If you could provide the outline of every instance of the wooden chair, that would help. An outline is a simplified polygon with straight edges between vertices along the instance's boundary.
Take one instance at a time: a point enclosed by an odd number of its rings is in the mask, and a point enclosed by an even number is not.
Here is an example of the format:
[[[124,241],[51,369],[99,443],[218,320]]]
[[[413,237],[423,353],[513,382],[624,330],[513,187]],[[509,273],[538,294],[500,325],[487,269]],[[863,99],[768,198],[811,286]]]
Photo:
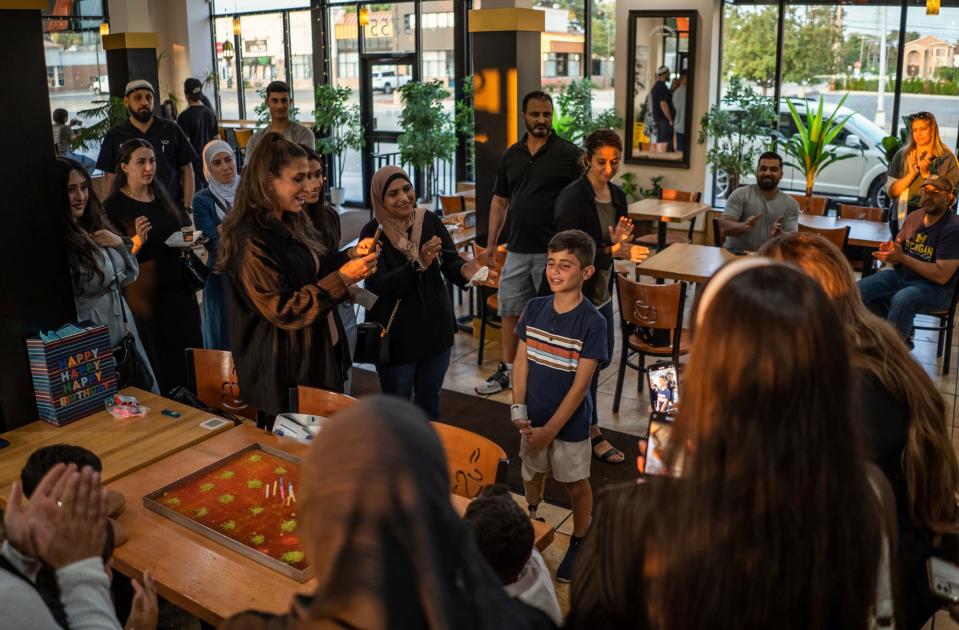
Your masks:
[[[955,322],[955,314],[959,297],[959,283],[956,284],[950,305],[947,310],[919,313],[939,318],[939,325],[913,325],[914,330],[938,331],[937,344],[937,358],[943,357],[943,375],[948,375],[950,371],[952,341]]]
[[[701,192],[694,192],[682,191],[674,189],[665,188],[660,190],[659,199],[666,200],[696,202],[701,201]],[[696,219],[695,217],[690,220],[686,238],[674,235],[668,234],[666,240],[667,246],[677,242],[682,242],[691,243],[693,236]],[[654,228],[650,234],[644,235],[634,239],[634,242],[646,246],[656,248],[658,244],[658,234],[655,223]]]
[[[637,392],[643,390],[643,376],[646,372],[645,359],[647,355],[657,357],[670,357],[678,368],[680,356],[688,353],[689,345],[683,330],[683,315],[687,286],[684,281],[667,285],[645,284],[631,281],[622,273],[616,273],[616,283],[622,334],[620,361],[612,412],[618,413],[626,367],[638,370]],[[670,343],[663,345],[651,345],[643,340],[637,332],[639,327],[669,331]],[[632,363],[630,358],[638,354],[638,362]]]
[[[289,388],[289,406],[291,411],[295,413],[302,413],[328,417],[340,411],[357,403],[357,399],[345,394],[319,388],[304,386]]]
[[[796,200],[802,213],[819,216],[825,216],[828,206],[829,198],[813,196],[809,197],[804,195],[790,194],[789,196]]]
[[[452,493],[471,499],[479,496],[486,487],[494,483],[506,483],[509,461],[503,448],[487,438],[462,428],[440,422],[434,421],[431,424],[441,440],[446,455]]]
[[[477,364],[483,365],[486,330],[487,325],[498,328],[499,325],[490,321],[498,314],[498,295],[497,290],[491,287],[477,286],[477,299],[479,303],[480,317],[480,328]],[[497,269],[502,271],[507,255],[506,248],[501,246],[497,249],[496,260]],[[481,255],[487,250],[474,241],[472,245],[475,258]]]
[[[816,234],[831,242],[841,250],[845,248],[847,244],[850,228],[847,226],[831,229],[808,227],[799,222],[798,231],[801,232]]]
[[[717,247],[722,247],[724,240],[724,235],[721,228],[722,211],[716,210],[711,210],[706,212],[706,216],[712,231],[712,244]]]
[[[235,130],[235,136],[238,147],[245,150],[248,143],[254,132],[254,129],[243,128],[239,128]]]
[[[882,208],[876,207],[870,207],[846,204],[839,204],[839,215],[842,219],[865,220],[879,222],[884,222],[884,212]]]
[[[465,212],[465,198],[461,195],[439,195],[440,203],[443,215],[445,216],[451,214]]]
[[[188,387],[204,404],[231,414],[257,421],[257,410],[243,400],[237,381],[236,369],[231,352],[215,350],[188,348],[185,352],[186,356]]]

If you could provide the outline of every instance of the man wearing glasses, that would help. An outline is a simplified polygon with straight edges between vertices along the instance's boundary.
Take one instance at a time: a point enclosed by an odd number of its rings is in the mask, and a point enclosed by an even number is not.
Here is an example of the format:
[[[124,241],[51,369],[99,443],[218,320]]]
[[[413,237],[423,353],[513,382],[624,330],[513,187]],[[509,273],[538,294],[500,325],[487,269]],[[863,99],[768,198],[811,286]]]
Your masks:
[[[883,243],[873,256],[894,267],[859,280],[858,285],[863,301],[870,310],[884,318],[897,328],[904,339],[908,340],[912,331],[914,317],[917,313],[944,310],[949,308],[956,284],[959,265],[959,218],[950,209],[956,197],[955,185],[939,175],[932,174],[921,183],[920,207],[906,218],[895,240]]]

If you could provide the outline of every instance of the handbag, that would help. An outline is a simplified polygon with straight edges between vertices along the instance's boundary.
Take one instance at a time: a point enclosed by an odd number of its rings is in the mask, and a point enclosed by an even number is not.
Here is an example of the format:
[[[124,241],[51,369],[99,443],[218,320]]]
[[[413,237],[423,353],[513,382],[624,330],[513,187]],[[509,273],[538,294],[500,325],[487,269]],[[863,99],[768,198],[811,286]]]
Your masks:
[[[197,291],[204,288],[210,272],[209,267],[208,268],[190,247],[181,251],[180,256],[185,282],[190,289]]]
[[[113,290],[118,301],[124,325],[124,334],[119,344],[111,348],[116,364],[117,382],[117,390],[132,386],[148,391],[152,391],[155,381],[152,371],[144,362],[142,358],[136,350],[136,341],[131,330],[127,316],[125,303],[119,289],[118,271],[108,250],[105,255],[109,260],[114,271],[114,277]]]
[[[392,311],[386,328],[376,322],[365,322],[357,326],[357,334],[353,357],[354,363],[385,364],[389,362],[389,342],[388,335],[401,301],[399,298]]]

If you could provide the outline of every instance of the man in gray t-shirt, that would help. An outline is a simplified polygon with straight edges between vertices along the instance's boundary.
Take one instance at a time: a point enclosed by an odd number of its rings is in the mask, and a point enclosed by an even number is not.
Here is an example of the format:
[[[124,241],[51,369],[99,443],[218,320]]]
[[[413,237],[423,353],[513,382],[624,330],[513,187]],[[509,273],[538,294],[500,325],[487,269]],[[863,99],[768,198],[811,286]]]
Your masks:
[[[756,252],[765,242],[783,232],[794,232],[798,230],[799,206],[795,199],[779,191],[778,184],[782,177],[782,158],[776,152],[766,152],[760,156],[757,171],[757,184],[740,188],[735,191],[729,196],[720,222],[722,231],[726,237],[724,243],[725,248]]]

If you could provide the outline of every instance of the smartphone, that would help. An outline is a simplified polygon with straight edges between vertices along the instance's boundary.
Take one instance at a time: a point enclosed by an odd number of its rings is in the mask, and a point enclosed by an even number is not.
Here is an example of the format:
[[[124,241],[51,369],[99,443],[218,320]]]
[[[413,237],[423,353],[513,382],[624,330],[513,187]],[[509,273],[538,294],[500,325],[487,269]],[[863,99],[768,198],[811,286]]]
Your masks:
[[[183,415],[181,413],[174,410],[169,409],[165,409],[161,411],[163,415],[174,418],[179,418]]]
[[[935,557],[930,557],[927,562],[927,568],[930,590],[937,596],[954,603],[959,603],[959,566]]]
[[[10,445],[10,442],[2,438],[0,438],[0,449],[4,448]]]
[[[382,225],[378,225],[375,232],[373,236],[373,239],[375,243],[379,243],[383,230],[383,229]]]
[[[669,440],[673,423],[665,419],[651,419],[649,427],[646,450],[645,464],[641,472],[646,475],[667,475],[671,474],[664,462],[665,450]]]
[[[671,362],[660,362],[649,367],[646,372],[651,404],[651,418],[660,419],[667,416],[673,416],[677,413],[680,402],[680,397],[678,377],[676,366]]]

